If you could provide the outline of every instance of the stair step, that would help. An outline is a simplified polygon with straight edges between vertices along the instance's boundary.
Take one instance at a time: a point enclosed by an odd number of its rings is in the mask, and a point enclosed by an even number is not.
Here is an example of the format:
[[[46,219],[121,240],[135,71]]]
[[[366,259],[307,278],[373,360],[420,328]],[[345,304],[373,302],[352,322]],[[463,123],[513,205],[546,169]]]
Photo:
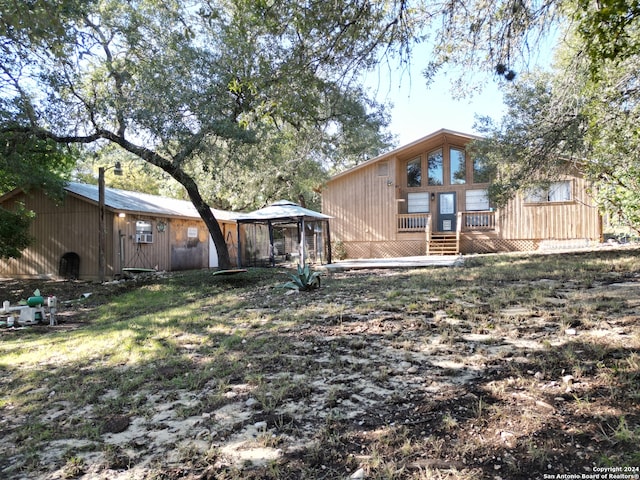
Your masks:
[[[456,255],[458,252],[457,238],[456,234],[440,233],[432,233],[429,244],[429,254],[442,255]]]

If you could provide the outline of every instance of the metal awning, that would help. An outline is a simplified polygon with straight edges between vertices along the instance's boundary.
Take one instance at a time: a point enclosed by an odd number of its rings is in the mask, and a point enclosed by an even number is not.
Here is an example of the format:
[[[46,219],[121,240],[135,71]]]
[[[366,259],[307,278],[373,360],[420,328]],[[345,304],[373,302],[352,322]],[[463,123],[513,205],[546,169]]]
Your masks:
[[[269,229],[269,241],[272,248],[273,246],[273,225],[293,224],[297,225],[300,237],[299,248],[301,265],[305,264],[305,223],[310,222],[325,222],[327,227],[328,247],[328,259],[331,264],[331,251],[329,225],[329,221],[332,217],[303,207],[293,202],[286,200],[281,200],[268,206],[250,213],[240,214],[236,217],[237,226],[238,256],[238,265],[242,264],[241,253],[241,239],[240,228],[241,224],[260,224],[267,225]],[[275,265],[275,260],[272,256],[271,261],[272,265]]]
[[[268,206],[250,213],[240,214],[236,217],[236,221],[248,223],[293,223],[302,219],[306,221],[328,220],[333,217],[310,210],[288,200],[281,200]]]

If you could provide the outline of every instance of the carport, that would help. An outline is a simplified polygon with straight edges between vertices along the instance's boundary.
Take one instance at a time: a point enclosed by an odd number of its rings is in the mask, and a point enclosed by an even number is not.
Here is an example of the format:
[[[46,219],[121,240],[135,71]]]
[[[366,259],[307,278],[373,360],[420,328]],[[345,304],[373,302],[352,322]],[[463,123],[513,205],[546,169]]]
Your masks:
[[[261,209],[245,214],[240,214],[237,218],[238,266],[274,266],[280,262],[296,262],[302,265],[309,263],[331,263],[331,243],[329,224],[330,216],[310,210],[290,201],[282,200]]]

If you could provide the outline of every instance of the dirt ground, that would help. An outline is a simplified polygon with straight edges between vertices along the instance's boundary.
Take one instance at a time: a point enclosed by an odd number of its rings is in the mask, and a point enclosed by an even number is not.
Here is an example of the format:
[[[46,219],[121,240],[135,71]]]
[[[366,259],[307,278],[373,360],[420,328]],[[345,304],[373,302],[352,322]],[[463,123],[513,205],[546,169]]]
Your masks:
[[[137,288],[142,284],[152,281],[161,275],[154,275],[122,282],[107,282],[103,284],[89,281],[37,279],[16,279],[0,278],[0,302],[9,301],[11,306],[15,306],[33,296],[37,289],[43,297],[56,296],[58,304],[58,316],[61,324],[68,328],[77,328],[87,321],[84,313],[102,304],[113,295]],[[8,331],[0,329],[0,333]]]
[[[629,468],[627,478],[638,478],[640,426],[640,274],[627,272],[594,279],[586,288],[581,278],[569,281],[541,277],[532,282],[492,280],[477,286],[473,298],[456,291],[447,298],[418,289],[422,302],[399,309],[390,302],[383,308],[372,299],[373,280],[388,279],[385,295],[393,299],[393,287],[412,281],[403,271],[381,270],[335,274],[323,288],[303,298],[307,308],[317,308],[321,315],[300,325],[278,329],[277,337],[287,339],[287,349],[279,354],[252,352],[252,346],[270,339],[258,330],[238,347],[249,355],[243,374],[230,377],[216,403],[205,404],[221,386],[208,383],[198,390],[162,395],[158,392],[141,392],[154,414],[141,417],[125,414],[107,419],[102,441],[119,449],[115,459],[89,456],[79,479],[183,478],[193,479],[282,478],[488,479],[492,480],[570,478],[565,475],[594,475],[599,465]],[[62,325],[81,329],[84,310],[93,308],[115,293],[139,287],[140,281],[101,285],[84,282],[0,281],[0,299],[14,300],[30,297],[34,289],[60,298]],[[281,307],[274,307],[265,290],[255,291],[253,318],[299,307],[296,295],[283,296]],[[495,312],[488,306],[487,298],[508,287],[515,292],[512,304]],[[517,295],[533,291],[547,292],[533,305],[521,302]],[[365,287],[331,288],[356,275]],[[65,478],[65,466],[37,478],[49,480]],[[251,375],[261,378],[260,389],[245,379]],[[50,451],[46,460],[59,465],[62,459]],[[70,439],[65,448],[87,446]],[[191,354],[196,347],[186,342],[181,348]],[[216,459],[203,460],[214,446]],[[117,391],[108,391],[103,399],[119,395]],[[343,306],[334,314],[328,305]],[[192,416],[183,412],[193,407]]]

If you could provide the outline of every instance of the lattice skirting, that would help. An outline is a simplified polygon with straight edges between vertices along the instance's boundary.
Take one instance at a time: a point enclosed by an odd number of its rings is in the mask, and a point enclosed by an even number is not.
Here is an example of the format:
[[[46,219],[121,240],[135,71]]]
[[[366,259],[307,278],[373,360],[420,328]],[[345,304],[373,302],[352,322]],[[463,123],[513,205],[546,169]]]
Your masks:
[[[426,255],[426,243],[418,240],[408,241],[394,242],[344,242],[348,258],[388,258]],[[533,251],[538,249],[541,240],[516,239],[512,240],[493,238],[468,238],[462,237],[460,241],[460,254],[510,252],[517,251]]]
[[[479,238],[468,238],[462,237],[460,241],[460,250],[462,254],[477,253],[490,253],[501,252],[524,251],[532,251],[537,250],[540,242],[539,240],[517,239]]]
[[[418,256],[426,254],[426,243],[422,241],[413,241],[385,242],[344,242],[347,253],[347,258],[390,258],[397,257]]]

